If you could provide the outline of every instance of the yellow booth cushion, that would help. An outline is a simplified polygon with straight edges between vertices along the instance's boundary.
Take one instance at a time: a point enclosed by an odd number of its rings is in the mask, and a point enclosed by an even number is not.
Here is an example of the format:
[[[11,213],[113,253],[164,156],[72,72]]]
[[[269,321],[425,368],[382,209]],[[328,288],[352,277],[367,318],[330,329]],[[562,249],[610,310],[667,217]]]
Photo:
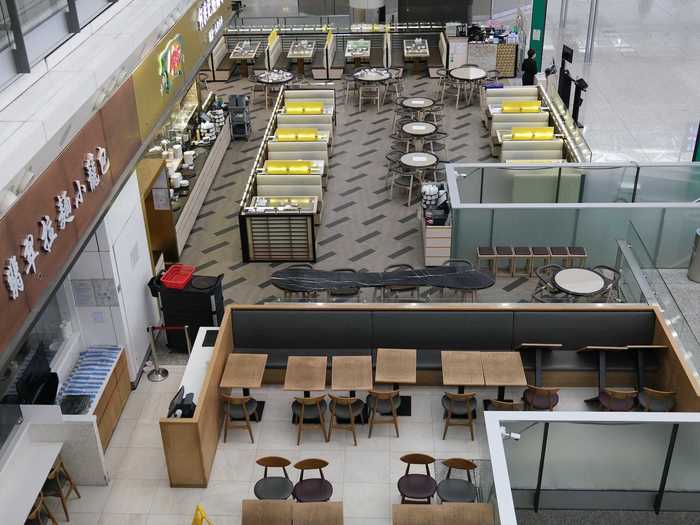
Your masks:
[[[264,171],[268,174],[272,175],[275,174],[310,174],[313,164],[311,161],[297,160],[266,160],[264,166]]]
[[[523,112],[527,113],[540,112],[541,101],[537,100],[531,101],[504,101],[502,104],[501,109],[503,113],[518,113]]]
[[[316,141],[318,138],[318,131],[313,128],[278,128],[275,133],[276,140],[283,142],[312,141]]]
[[[318,115],[323,113],[324,106],[322,102],[308,102],[310,101],[296,102],[290,101],[285,104],[285,110],[287,114],[293,114],[298,115],[302,114],[311,115]]]
[[[554,137],[554,127],[532,128],[514,127],[512,130],[512,140],[552,140]]]

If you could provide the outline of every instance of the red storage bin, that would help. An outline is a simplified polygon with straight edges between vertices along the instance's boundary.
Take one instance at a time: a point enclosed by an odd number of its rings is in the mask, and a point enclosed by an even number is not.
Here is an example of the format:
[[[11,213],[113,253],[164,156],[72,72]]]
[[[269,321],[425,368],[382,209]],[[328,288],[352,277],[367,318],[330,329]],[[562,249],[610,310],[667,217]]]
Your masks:
[[[180,264],[174,264],[164,273],[161,279],[161,282],[165,287],[175,289],[183,289],[188,284],[196,270],[195,266]]]

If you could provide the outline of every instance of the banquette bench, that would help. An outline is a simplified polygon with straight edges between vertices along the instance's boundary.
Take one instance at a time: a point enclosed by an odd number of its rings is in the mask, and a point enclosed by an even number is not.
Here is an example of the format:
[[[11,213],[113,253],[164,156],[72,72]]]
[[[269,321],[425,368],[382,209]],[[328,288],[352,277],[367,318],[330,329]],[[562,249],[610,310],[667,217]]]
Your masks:
[[[269,307],[262,309],[248,309],[235,307],[232,315],[234,352],[268,353],[268,369],[283,369],[289,355],[370,355],[374,356],[377,348],[417,348],[417,366],[419,371],[441,370],[441,350],[512,351],[524,343],[559,343],[563,348],[544,352],[542,363],[544,372],[593,372],[597,370],[597,357],[594,352],[582,353],[576,350],[586,346],[620,346],[653,344],[655,317],[653,311],[557,311],[545,310],[523,311],[466,311],[451,309],[398,310],[365,308],[337,309],[298,308],[294,309]],[[637,364],[632,353],[610,353],[608,359],[607,370],[633,373]],[[524,351],[523,358],[526,370],[534,370],[534,352]],[[648,372],[659,366],[654,352],[649,352],[645,367]]]

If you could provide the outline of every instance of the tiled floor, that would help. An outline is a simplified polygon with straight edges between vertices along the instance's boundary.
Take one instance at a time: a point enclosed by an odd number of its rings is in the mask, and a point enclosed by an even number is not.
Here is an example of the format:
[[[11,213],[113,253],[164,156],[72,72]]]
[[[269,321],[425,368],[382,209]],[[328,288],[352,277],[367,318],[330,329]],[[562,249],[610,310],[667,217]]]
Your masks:
[[[144,377],[130,398],[106,454],[106,460],[111,480],[108,487],[80,487],[84,497],[70,501],[71,524],[110,525],[189,525],[196,505],[201,503],[216,525],[238,525],[242,499],[253,498],[253,485],[262,475],[262,469],[254,463],[257,458],[267,455],[281,455],[293,461],[310,457],[321,457],[330,462],[325,474],[334,486],[333,500],[343,500],[347,525],[389,525],[391,505],[400,501],[395,484],[405,468],[399,457],[408,452],[428,453],[439,459],[458,456],[478,460],[489,458],[481,407],[477,416],[475,440],[470,442],[465,428],[450,428],[446,440],[442,440],[443,421],[440,399],[444,389],[423,387],[402,389],[402,393],[412,395],[412,416],[400,418],[400,439],[393,436],[393,428],[385,425],[377,426],[371,439],[367,439],[367,427],[359,427],[358,446],[354,448],[350,433],[335,430],[331,442],[325,443],[319,430],[305,430],[301,447],[296,447],[296,427],[290,423],[290,403],[293,393],[284,391],[279,387],[267,387],[252,394],[266,403],[262,423],[253,423],[255,444],[251,444],[245,430],[230,430],[227,444],[221,439],[207,489],[174,489],[169,486],[158,423],[181,380],[183,367],[169,366],[170,376],[163,383],[151,383]],[[593,392],[589,389],[568,389],[563,391],[558,410],[583,409],[582,400]],[[481,486],[489,486],[490,474],[488,461],[479,461]],[[479,399],[496,396],[496,389],[477,389]],[[291,479],[297,479],[297,472],[290,468]],[[52,500],[58,519],[62,515]],[[438,478],[444,477],[444,471],[439,469]],[[517,396],[520,392],[512,391],[510,395]]]

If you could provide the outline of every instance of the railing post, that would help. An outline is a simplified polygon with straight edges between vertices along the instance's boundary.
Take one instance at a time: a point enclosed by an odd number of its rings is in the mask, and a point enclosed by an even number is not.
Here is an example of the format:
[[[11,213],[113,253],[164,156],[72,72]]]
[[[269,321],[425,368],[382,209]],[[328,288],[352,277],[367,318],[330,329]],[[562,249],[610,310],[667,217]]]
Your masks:
[[[535,490],[534,499],[534,510],[536,513],[539,511],[541,492],[542,479],[543,475],[544,463],[546,455],[546,451],[548,438],[549,422],[544,422],[544,430],[542,442],[541,452],[539,465],[537,485]]]
[[[18,73],[28,73],[31,71],[29,62],[18,10],[16,0],[7,0],[6,2],[11,29],[13,34],[14,46],[12,52],[16,69]]]
[[[661,506],[662,503],[671,462],[678,432],[679,424],[675,423],[672,428],[671,434],[668,447],[659,488],[654,503],[654,511],[656,515],[660,514]]]

